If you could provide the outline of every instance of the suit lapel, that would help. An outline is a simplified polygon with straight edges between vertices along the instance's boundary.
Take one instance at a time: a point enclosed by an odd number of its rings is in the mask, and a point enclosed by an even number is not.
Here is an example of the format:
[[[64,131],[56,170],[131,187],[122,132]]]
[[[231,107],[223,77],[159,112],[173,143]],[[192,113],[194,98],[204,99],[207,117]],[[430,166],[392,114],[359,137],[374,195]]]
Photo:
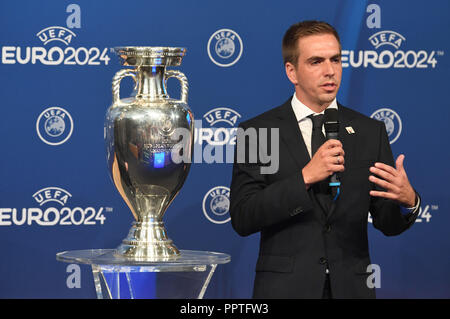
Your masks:
[[[297,121],[293,110],[291,104],[291,99],[290,99],[280,107],[280,111],[277,115],[277,118],[280,122],[278,126],[280,131],[280,137],[287,146],[288,149],[294,159],[300,170],[310,161],[310,157],[308,152],[304,141]]]
[[[311,159],[301,132],[294,112],[291,103],[291,98],[286,103],[281,106],[277,118],[280,122],[278,126],[280,129],[280,137],[287,146],[288,149],[295,161],[300,171],[306,166]],[[317,197],[312,188],[311,188],[309,192],[319,208],[321,212],[318,212],[318,217],[323,220],[327,214],[326,209],[326,205]]]

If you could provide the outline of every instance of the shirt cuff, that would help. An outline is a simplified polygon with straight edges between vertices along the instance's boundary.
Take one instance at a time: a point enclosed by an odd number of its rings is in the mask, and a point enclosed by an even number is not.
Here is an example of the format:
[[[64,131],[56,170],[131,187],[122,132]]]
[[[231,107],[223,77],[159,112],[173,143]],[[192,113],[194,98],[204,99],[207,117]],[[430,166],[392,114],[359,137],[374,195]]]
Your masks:
[[[407,213],[414,213],[420,209],[421,201],[421,199],[418,193],[415,190],[416,198],[416,203],[414,207],[402,207],[403,210]]]

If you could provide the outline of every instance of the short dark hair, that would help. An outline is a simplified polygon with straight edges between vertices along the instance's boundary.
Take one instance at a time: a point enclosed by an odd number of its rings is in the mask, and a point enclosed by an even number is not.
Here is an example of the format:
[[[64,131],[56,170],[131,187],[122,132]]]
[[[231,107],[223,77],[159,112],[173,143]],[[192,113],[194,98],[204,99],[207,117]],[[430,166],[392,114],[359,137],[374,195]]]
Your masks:
[[[341,47],[340,39],[338,34],[334,27],[327,23],[322,21],[310,20],[299,22],[290,27],[286,32],[283,38],[282,45],[282,50],[283,62],[285,65],[288,61],[294,65],[298,65],[297,64],[299,53],[297,49],[298,41],[300,38],[312,35],[325,34],[330,34],[334,35],[338,42],[340,47]]]

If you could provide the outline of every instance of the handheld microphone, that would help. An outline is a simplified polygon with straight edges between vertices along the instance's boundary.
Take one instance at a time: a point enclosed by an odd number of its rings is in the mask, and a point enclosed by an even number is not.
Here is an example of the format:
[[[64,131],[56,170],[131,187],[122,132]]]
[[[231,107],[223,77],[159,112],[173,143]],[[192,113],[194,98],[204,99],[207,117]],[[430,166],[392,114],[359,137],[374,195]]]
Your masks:
[[[337,109],[331,108],[333,109],[326,109],[324,117],[324,124],[326,136],[326,140],[333,139],[339,139],[339,126],[338,113]],[[340,193],[340,184],[339,177],[337,173],[333,173],[330,179],[329,185],[331,189],[333,196],[333,200],[337,199]]]

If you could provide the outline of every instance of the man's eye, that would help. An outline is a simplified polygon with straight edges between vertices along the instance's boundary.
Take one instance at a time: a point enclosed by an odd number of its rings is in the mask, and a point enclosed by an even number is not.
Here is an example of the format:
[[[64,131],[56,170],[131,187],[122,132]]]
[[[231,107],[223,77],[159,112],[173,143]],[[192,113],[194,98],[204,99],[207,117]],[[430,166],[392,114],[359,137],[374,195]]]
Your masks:
[[[320,63],[320,61],[319,60],[315,60],[311,62],[313,63],[311,64],[315,65]]]

